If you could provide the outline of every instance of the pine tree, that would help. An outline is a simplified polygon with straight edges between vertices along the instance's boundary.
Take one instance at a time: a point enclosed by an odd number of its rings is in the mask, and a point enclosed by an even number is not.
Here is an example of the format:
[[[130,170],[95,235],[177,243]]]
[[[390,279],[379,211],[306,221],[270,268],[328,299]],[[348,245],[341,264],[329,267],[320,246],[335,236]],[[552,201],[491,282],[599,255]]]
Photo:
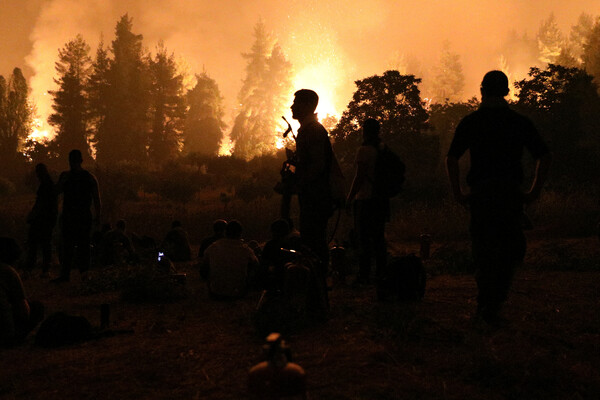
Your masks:
[[[267,32],[263,23],[259,21],[254,30],[255,41],[251,52],[243,55],[248,61],[246,68],[246,77],[239,95],[240,110],[235,120],[231,134],[231,138],[235,141],[234,154],[247,159],[267,153],[273,152],[277,128],[277,122],[283,110],[285,101],[290,101],[283,96],[289,96],[292,90],[290,81],[291,65],[287,60],[280,48]]]
[[[600,20],[595,23],[593,28],[590,33],[588,42],[583,47],[583,65],[586,72],[594,77],[594,82],[600,87]]]
[[[112,43],[111,50],[113,55],[108,76],[108,87],[106,113],[103,126],[97,131],[96,138],[97,161],[104,163],[109,163],[123,160],[141,162],[147,159],[147,147],[149,127],[147,115],[149,107],[149,83],[148,70],[142,45],[143,36],[132,32],[132,20],[126,13],[116,25],[116,36]]]
[[[197,84],[187,93],[187,101],[189,105],[189,110],[187,114],[184,134],[185,146],[184,148],[187,153],[194,152],[205,155],[213,156],[217,155],[220,147],[220,143],[223,137],[223,132],[226,126],[223,120],[224,115],[223,104],[223,99],[220,93],[217,83],[204,72],[196,77]]]
[[[576,25],[572,26],[569,38],[570,42],[571,53],[579,65],[583,65],[583,58],[584,46],[588,44],[594,25],[594,20],[592,16],[583,12],[579,17]]]
[[[183,76],[178,73],[174,55],[168,53],[162,42],[158,46],[156,56],[148,62],[151,79],[150,93],[151,99],[150,113],[152,121],[152,128],[149,139],[149,154],[152,161],[159,165],[178,154],[181,148],[186,108],[183,85]]]
[[[430,95],[434,102],[442,103],[447,101],[452,102],[456,102],[460,100],[464,89],[464,80],[465,80],[459,55],[450,51],[449,43],[445,42],[439,63],[434,70],[434,77],[431,85],[431,91]]]
[[[539,54],[539,60],[544,63],[551,64],[556,64],[558,59],[560,56],[565,45],[563,36],[557,24],[553,13],[544,21],[543,21],[538,31],[537,37]]]
[[[103,39],[101,38],[92,67],[92,70],[87,84],[88,102],[89,121],[94,134],[91,140],[94,144],[97,142],[98,132],[103,132],[105,129],[105,121],[110,100],[109,97],[110,84],[109,79],[110,65],[111,61],[108,56],[108,52],[105,48]]]
[[[20,157],[18,151],[29,134],[32,126],[32,107],[28,99],[29,89],[25,78],[19,68],[15,68],[12,73],[7,83],[4,77],[0,76],[0,163],[4,169],[9,166]]]
[[[66,160],[70,151],[74,149],[79,149],[85,157],[90,157],[90,148],[88,143],[89,131],[89,114],[87,108],[87,101],[85,89],[91,70],[91,59],[89,55],[89,46],[80,34],[74,39],[68,42],[59,52],[59,59],[55,64],[57,76],[54,81],[58,86],[58,90],[48,92],[53,96],[53,105],[54,113],[50,115],[48,122],[56,128],[57,134],[55,144],[60,159]]]

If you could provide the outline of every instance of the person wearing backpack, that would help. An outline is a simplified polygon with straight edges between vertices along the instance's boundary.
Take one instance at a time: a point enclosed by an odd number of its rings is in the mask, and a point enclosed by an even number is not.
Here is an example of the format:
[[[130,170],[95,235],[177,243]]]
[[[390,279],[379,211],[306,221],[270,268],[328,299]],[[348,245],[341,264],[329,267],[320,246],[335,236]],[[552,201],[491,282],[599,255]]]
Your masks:
[[[446,159],[447,168],[451,189],[456,201],[469,209],[471,216],[470,228],[473,259],[476,270],[475,276],[478,289],[476,318],[494,324],[502,321],[498,314],[507,297],[516,268],[524,261],[526,242],[523,232],[523,205],[532,202],[539,197],[551,163],[551,155],[547,146],[530,120],[510,109],[504,97],[509,94],[508,79],[503,72],[495,70],[486,73],[481,84],[482,101],[479,109],[463,118],[458,125]],[[531,154],[536,163],[535,175],[530,190],[523,194],[521,187],[524,178],[522,156],[524,148]],[[470,192],[465,194],[461,188],[459,160],[468,149],[470,153],[470,169],[466,177]]]
[[[379,137],[380,129],[380,124],[376,119],[368,118],[362,124],[363,142],[358,150],[356,158],[356,170],[352,185],[347,197],[347,208],[349,212],[353,207],[355,230],[358,236],[359,250],[359,269],[356,281],[357,285],[366,285],[370,283],[371,263],[373,255],[376,261],[376,276],[379,278],[385,269],[387,258],[387,248],[385,240],[385,223],[389,220],[390,212],[390,204],[388,196],[376,190],[377,174],[377,164],[379,155],[385,146]]]

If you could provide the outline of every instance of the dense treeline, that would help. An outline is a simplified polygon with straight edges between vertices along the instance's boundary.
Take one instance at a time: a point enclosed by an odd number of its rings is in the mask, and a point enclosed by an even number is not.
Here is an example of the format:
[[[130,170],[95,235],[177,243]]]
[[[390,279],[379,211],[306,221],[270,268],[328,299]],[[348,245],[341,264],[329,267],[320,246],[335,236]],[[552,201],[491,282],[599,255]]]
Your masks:
[[[25,167],[32,162],[45,162],[55,169],[65,169],[67,153],[74,148],[82,149],[90,163],[94,159],[98,171],[128,181],[120,196],[135,196],[140,190],[161,193],[166,197],[186,202],[203,186],[217,184],[215,174],[230,175],[217,183],[232,187],[231,192],[247,198],[270,194],[284,153],[275,153],[275,128],[282,112],[288,107],[294,89],[291,85],[292,66],[274,37],[261,21],[254,27],[254,42],[251,51],[242,55],[248,62],[238,98],[239,105],[229,135],[224,120],[225,110],[217,82],[205,71],[195,76],[194,83],[188,86],[174,55],[160,42],[152,54],[145,49],[142,35],[134,32],[132,19],[126,14],[116,23],[114,39],[107,46],[102,39],[93,57],[85,39],[79,35],[59,49],[55,77],[57,89],[49,92],[53,99],[53,111],[48,120],[58,135],[48,143],[27,141],[35,113],[28,95],[27,83],[20,70],[16,68],[8,80],[0,76],[0,156],[4,175],[15,182],[17,165]],[[552,15],[542,23],[535,39],[513,35],[510,41],[514,50],[501,60],[510,77],[509,65],[524,53],[534,53],[544,67],[531,67],[528,77],[516,83],[511,98],[513,105],[532,118],[555,152],[554,184],[574,183],[587,184],[597,183],[600,171],[596,155],[599,149],[600,101],[598,97],[598,83],[600,79],[600,20],[583,13],[568,38],[560,32]],[[478,100],[460,101],[464,83],[460,58],[446,45],[427,85],[421,81],[419,68],[401,59],[395,69],[356,81],[356,91],[340,119],[329,116],[323,121],[331,133],[336,151],[346,170],[350,171],[360,139],[359,123],[367,116],[381,120],[384,140],[402,155],[408,167],[408,183],[417,187],[440,187],[444,183],[443,160],[457,122],[465,115],[478,107]],[[226,144],[234,153],[218,162],[217,153],[228,135],[234,142]],[[158,180],[169,183],[169,190],[162,190]],[[0,186],[11,187],[5,179]]]

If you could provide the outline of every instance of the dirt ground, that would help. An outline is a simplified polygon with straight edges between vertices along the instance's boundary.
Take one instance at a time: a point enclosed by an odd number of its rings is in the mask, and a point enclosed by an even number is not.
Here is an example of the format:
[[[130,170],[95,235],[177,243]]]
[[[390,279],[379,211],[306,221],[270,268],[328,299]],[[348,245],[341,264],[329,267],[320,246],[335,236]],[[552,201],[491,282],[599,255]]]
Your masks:
[[[517,274],[505,312],[508,324],[496,329],[471,321],[475,306],[476,286],[470,273],[445,273],[440,264],[452,262],[449,258],[433,259],[427,266],[430,271],[425,298],[422,302],[407,304],[375,302],[375,288],[337,284],[330,293],[331,317],[327,323],[302,329],[288,337],[294,360],[306,370],[309,399],[600,399],[600,244],[597,238],[547,241],[537,240],[530,244],[526,266]],[[255,330],[251,318],[259,296],[256,291],[237,303],[209,301],[205,285],[191,265],[182,265],[179,270],[187,273],[186,298],[169,302],[125,302],[118,291],[96,291],[83,287],[76,271],[72,282],[57,286],[35,276],[24,281],[29,296],[44,302],[47,314],[57,311],[86,316],[94,325],[99,325],[101,304],[108,303],[111,308],[111,328],[133,330],[133,334],[124,334],[51,350],[34,347],[32,337],[19,348],[0,350],[0,399],[247,399],[247,375],[250,367],[262,360],[262,339]],[[92,271],[92,279],[99,279],[101,271]],[[410,246],[396,245],[408,251]]]

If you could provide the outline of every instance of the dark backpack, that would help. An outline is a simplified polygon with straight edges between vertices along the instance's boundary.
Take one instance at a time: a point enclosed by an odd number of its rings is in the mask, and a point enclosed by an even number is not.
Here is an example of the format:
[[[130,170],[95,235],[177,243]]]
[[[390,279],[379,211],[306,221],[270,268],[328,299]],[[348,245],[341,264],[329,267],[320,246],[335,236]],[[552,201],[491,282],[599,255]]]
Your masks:
[[[85,317],[79,316],[74,316],[61,312],[56,312],[44,320],[41,324],[35,336],[35,344],[42,347],[51,348],[60,347],[86,341],[92,339],[94,335],[92,327],[90,323]]]
[[[373,185],[374,189],[374,193],[377,197],[390,198],[399,194],[405,181],[405,165],[397,154],[384,144],[382,148],[378,148],[378,154],[375,169],[375,179]]]
[[[377,292],[378,300],[384,301],[388,300],[409,301],[415,301],[420,300],[424,297],[426,284],[426,272],[424,267],[420,258],[413,254],[404,256],[391,258],[387,265],[382,277],[377,284]]]

